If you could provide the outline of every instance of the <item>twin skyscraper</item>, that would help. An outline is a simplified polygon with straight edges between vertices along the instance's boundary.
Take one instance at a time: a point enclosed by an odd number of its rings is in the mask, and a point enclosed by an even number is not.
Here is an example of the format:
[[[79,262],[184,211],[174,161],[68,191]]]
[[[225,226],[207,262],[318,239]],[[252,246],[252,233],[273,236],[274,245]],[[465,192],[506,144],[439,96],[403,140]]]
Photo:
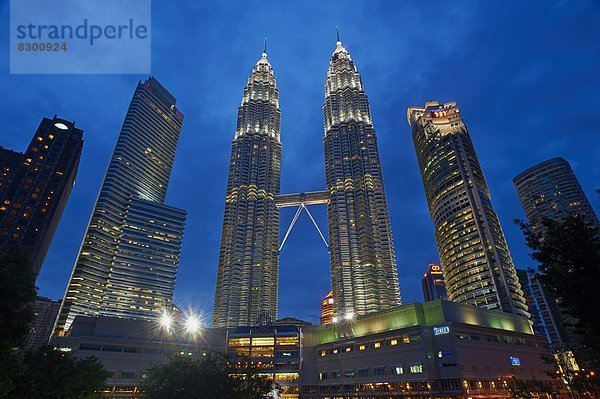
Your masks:
[[[324,121],[324,142],[326,191],[280,195],[281,160],[280,115],[275,77],[265,51],[252,71],[238,113],[238,125],[233,143],[219,260],[213,319],[213,327],[229,327],[262,324],[277,317],[279,234],[279,208],[287,205],[300,206],[324,202],[328,207],[329,247],[334,313],[333,320],[340,320],[388,309],[401,303],[395,255],[378,147],[368,102],[361,78],[351,57],[339,39],[330,62],[325,84]],[[435,236],[451,300],[529,317],[523,295],[499,220],[492,207],[488,188],[466,126],[455,103],[440,104],[431,102],[422,107],[409,107],[407,116],[410,123],[431,217],[435,226]]]
[[[297,205],[302,206],[308,203],[326,203],[328,207],[329,239],[333,296],[336,304],[335,315],[341,317],[351,317],[385,309],[400,304],[400,295],[390,223],[375,132],[372,124],[368,101],[355,65],[346,49],[339,40],[329,65],[325,87],[324,117],[325,123],[324,147],[327,190],[320,192],[295,195]],[[289,196],[280,195],[281,163],[280,114],[276,81],[265,50],[249,78],[238,113],[238,124],[233,142],[220,251],[212,326],[223,327],[254,325],[276,319],[278,299],[279,211]]]

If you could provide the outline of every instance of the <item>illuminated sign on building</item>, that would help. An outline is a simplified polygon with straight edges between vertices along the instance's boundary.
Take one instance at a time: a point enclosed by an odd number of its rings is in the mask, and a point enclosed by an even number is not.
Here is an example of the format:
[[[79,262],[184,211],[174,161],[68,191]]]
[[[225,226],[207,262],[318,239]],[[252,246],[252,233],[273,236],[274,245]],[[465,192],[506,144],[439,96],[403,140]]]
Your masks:
[[[446,105],[444,106],[440,106],[436,108],[430,108],[428,111],[431,117],[436,118],[441,118],[446,117],[456,112],[458,112],[458,109],[457,109],[451,105]]]
[[[449,328],[448,326],[444,326],[442,327],[434,327],[433,330],[434,335],[439,335],[448,334],[449,332]]]
[[[430,274],[442,274],[441,266],[439,265],[434,264],[430,264],[429,267]]]
[[[520,359],[518,357],[514,357],[510,356],[509,358],[512,366],[520,366],[521,364]]]

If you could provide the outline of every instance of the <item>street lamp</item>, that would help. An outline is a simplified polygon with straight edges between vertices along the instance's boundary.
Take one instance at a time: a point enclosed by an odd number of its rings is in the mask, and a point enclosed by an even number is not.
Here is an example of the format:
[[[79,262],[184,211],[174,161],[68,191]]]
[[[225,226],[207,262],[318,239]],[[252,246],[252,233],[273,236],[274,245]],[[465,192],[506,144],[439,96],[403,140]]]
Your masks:
[[[185,330],[188,334],[193,335],[195,335],[200,329],[201,325],[199,317],[195,314],[191,313],[187,315],[187,316],[184,323]]]

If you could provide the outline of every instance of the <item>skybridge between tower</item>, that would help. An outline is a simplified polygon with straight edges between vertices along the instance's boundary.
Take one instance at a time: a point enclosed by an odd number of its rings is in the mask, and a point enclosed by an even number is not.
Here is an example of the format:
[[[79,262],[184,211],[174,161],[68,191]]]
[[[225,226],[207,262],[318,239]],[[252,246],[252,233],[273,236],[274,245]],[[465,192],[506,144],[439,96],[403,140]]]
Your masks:
[[[275,197],[276,206],[279,208],[294,207],[298,207],[296,213],[293,218],[279,247],[279,252],[282,249],[289,235],[302,211],[305,210],[318,232],[326,247],[329,248],[329,245],[323,234],[309,210],[308,206],[313,205],[328,204],[330,200],[330,192],[325,190],[323,191],[318,191],[302,193],[282,194]]]

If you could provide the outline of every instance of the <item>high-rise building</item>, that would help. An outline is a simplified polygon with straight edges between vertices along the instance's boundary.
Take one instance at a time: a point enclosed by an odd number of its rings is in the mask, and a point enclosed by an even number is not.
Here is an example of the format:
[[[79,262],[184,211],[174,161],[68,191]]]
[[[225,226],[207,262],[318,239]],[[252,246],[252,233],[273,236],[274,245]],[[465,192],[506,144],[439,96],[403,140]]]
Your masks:
[[[530,273],[526,270],[518,269],[517,274],[525,296],[533,324],[534,333],[546,337],[549,344],[555,347],[560,347],[569,341],[568,335],[567,331],[562,323],[562,318],[556,302],[550,294],[544,288],[538,278],[532,273]]]
[[[212,325],[216,327],[228,327],[267,324],[277,319],[278,301],[278,270],[279,210],[274,197],[280,193],[281,156],[279,95],[274,74],[265,49],[261,58],[254,67],[248,80],[238,112],[237,126],[232,146],[220,248],[216,289]]]
[[[466,125],[455,102],[446,103],[441,105],[434,101],[426,103],[424,107],[408,107],[407,117],[412,129],[412,134],[431,218],[434,224],[436,241],[449,299],[453,301],[516,314],[528,317],[527,307],[498,217],[492,207],[490,193]]]
[[[54,301],[45,297],[38,297],[33,304],[34,314],[34,319],[31,325],[31,329],[27,339],[26,349],[35,349],[48,344],[58,312],[60,308],[60,301]]]
[[[320,324],[332,324],[333,320],[335,308],[334,303],[335,301],[333,295],[333,291],[331,291],[323,298],[321,306],[321,311]]]
[[[51,120],[44,117],[24,154],[0,148],[0,245],[16,244],[28,246],[32,249],[32,264],[33,272],[38,275],[75,182],[83,145],[83,131],[75,127],[74,123],[54,116]]]
[[[429,270],[426,274],[425,272],[422,282],[423,293],[424,297],[424,301],[426,302],[438,299],[447,299],[447,294],[441,266],[436,264],[429,264]]]
[[[399,304],[401,300],[390,221],[386,200],[377,140],[371,117],[368,100],[361,78],[349,53],[342,45],[339,38],[330,62],[325,84],[324,121],[324,141],[326,183],[329,194],[328,210],[332,288],[336,315],[345,317],[365,314],[386,309]]]
[[[522,172],[513,179],[514,184],[528,220],[534,231],[543,228],[542,223],[543,219],[559,220],[570,214],[576,214],[583,215],[589,222],[598,223],[598,219],[569,163],[565,159],[558,157],[540,163]]]
[[[185,211],[168,206],[164,204],[168,184],[183,120],[183,116],[175,106],[176,100],[155,78],[151,77],[137,85],[104,179],[68,285],[56,325],[56,333],[61,334],[68,330],[76,315],[93,316],[103,315],[143,319],[154,319],[164,308],[170,308],[182,241],[186,215]]]
[[[513,180],[529,223],[535,232],[543,232],[544,228],[542,222],[546,219],[559,221],[570,214],[581,215],[590,223],[598,223],[598,219],[569,163],[565,159],[558,157],[540,163],[520,173]],[[545,336],[553,350],[561,355],[572,370],[578,368],[572,351],[581,356],[581,337],[575,333],[573,326],[576,321],[571,317],[561,311],[557,300],[534,274],[523,271],[519,271],[524,290],[529,296],[532,303],[531,310],[534,331],[538,334]]]

